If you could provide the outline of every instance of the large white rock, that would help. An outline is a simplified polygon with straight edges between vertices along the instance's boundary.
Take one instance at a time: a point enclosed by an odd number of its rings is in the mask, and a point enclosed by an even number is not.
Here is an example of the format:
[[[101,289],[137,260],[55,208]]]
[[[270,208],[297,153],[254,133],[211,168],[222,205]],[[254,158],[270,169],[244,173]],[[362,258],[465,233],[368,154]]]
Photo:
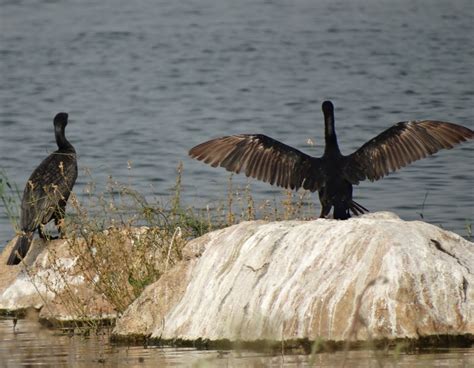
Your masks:
[[[208,234],[192,241],[185,248],[185,259],[144,291],[118,321],[114,333],[118,337],[132,335],[191,340],[200,338],[214,340],[224,339],[252,341],[260,339],[283,340],[302,338],[336,340],[379,338],[415,338],[422,336],[446,334],[461,335],[474,333],[474,244],[453,233],[420,221],[406,222],[387,212],[371,214],[345,221],[328,220],[272,222],[246,222]]]

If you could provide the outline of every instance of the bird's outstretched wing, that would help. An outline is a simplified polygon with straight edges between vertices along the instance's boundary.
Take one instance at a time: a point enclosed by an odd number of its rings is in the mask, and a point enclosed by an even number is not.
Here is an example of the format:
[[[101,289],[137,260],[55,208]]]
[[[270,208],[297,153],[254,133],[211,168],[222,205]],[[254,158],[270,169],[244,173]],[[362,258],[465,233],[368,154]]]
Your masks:
[[[314,191],[321,187],[322,177],[320,159],[312,157],[300,151],[262,134],[242,134],[217,138],[200,144],[194,147],[189,151],[189,155],[214,167],[221,166],[234,173],[244,172],[248,176],[285,188],[296,189],[302,188]]]
[[[397,123],[366,143],[352,154],[346,157],[343,173],[345,178],[354,184],[366,179],[373,181],[380,179],[387,174],[403,167],[414,161],[435,153],[441,149],[450,149],[457,144],[474,138],[474,132],[468,128],[453,123],[427,120],[422,121],[410,121]]]

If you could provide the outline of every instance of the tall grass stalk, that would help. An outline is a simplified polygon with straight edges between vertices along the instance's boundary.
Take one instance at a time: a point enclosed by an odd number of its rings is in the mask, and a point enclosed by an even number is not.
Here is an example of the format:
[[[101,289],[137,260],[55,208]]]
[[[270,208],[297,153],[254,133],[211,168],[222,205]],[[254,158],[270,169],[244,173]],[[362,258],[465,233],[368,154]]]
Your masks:
[[[4,170],[0,170],[0,200],[3,206],[6,215],[9,219],[13,228],[17,234],[20,232],[19,221],[19,205],[21,202],[21,193],[17,185],[9,180],[7,174]]]

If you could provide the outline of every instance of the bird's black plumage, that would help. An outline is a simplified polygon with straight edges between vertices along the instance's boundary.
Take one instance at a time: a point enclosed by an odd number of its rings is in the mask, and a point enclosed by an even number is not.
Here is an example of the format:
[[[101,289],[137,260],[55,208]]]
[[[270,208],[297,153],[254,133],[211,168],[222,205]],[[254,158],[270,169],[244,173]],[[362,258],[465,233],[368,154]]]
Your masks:
[[[22,233],[19,237],[8,259],[7,264],[12,265],[18,264],[27,255],[36,228],[41,237],[45,238],[42,227],[53,219],[59,228],[61,221],[64,217],[66,204],[77,177],[77,169],[76,152],[74,148],[65,137],[65,129],[68,118],[68,113],[58,113],[54,119],[55,136],[58,149],[43,160],[30,176],[24,190],[21,206],[20,225]]]
[[[414,161],[432,154],[443,148],[450,149],[456,144],[474,138],[474,132],[468,128],[452,123],[428,120],[401,122],[389,128],[366,143],[352,154],[347,156],[342,155],[339,149],[335,129],[333,104],[326,100],[322,105],[325,123],[325,150],[323,156],[319,158],[313,157],[262,134],[245,134],[229,136],[214,139],[195,146],[189,151],[189,155],[214,167],[220,166],[236,173],[243,172],[248,176],[283,187],[297,190],[302,187],[313,192],[318,191],[322,207],[320,217],[326,217],[334,206],[334,219],[348,219],[351,212],[357,215],[367,211],[364,207],[352,200],[352,186],[366,179],[374,181]]]

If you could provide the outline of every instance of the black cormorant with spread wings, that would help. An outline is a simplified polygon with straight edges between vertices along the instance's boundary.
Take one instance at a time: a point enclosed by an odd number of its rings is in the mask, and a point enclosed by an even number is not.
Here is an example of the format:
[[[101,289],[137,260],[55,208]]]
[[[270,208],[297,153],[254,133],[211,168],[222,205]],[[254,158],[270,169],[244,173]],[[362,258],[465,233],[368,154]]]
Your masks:
[[[443,148],[450,149],[456,144],[474,138],[474,132],[468,128],[452,123],[428,120],[399,122],[367,142],[352,154],[346,156],[341,154],[336,137],[333,105],[329,100],[322,103],[325,125],[325,150],[322,157],[313,157],[262,134],[243,134],[216,138],[193,147],[188,153],[191,157],[209,164],[214,167],[221,166],[234,173],[244,172],[248,176],[285,188],[297,190],[302,187],[313,192],[317,190],[322,207],[320,217],[326,218],[334,206],[334,219],[348,219],[351,212],[356,215],[369,211],[352,199],[352,186],[366,179],[373,181],[379,180],[389,173],[399,169],[414,161],[433,154]]]
[[[61,112],[54,117],[54,125],[55,137],[58,149],[43,160],[31,175],[25,187],[21,204],[20,225],[21,233],[7,261],[7,265],[16,265],[25,257],[29,249],[36,228],[41,238],[46,238],[43,227],[53,219],[61,232],[61,224],[64,217],[66,204],[77,177],[77,168],[76,153],[74,148],[65,137],[65,129],[69,114]]]

